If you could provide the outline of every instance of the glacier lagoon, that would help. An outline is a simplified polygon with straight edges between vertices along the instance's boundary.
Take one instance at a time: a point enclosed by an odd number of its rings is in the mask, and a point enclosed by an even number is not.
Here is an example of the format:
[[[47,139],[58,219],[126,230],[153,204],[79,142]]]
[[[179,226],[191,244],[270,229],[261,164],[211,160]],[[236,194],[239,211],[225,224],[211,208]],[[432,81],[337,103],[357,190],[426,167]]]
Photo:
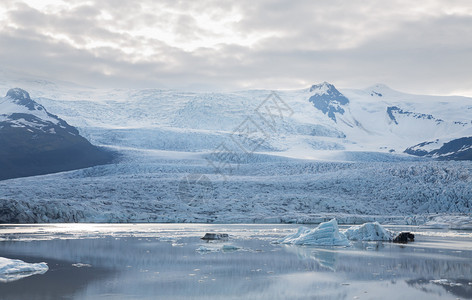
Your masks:
[[[0,284],[0,299],[235,299],[414,299],[472,299],[472,232],[425,228],[416,226],[387,226],[394,231],[407,230],[415,233],[417,241],[404,245],[385,242],[354,242],[348,247],[315,247],[274,244],[276,240],[296,231],[298,225],[206,224],[43,224],[39,225],[0,225],[0,257],[20,259],[27,262],[46,262],[50,268],[45,274],[32,276],[15,281]],[[218,232],[230,234],[227,241],[206,242],[200,239],[206,232]]]

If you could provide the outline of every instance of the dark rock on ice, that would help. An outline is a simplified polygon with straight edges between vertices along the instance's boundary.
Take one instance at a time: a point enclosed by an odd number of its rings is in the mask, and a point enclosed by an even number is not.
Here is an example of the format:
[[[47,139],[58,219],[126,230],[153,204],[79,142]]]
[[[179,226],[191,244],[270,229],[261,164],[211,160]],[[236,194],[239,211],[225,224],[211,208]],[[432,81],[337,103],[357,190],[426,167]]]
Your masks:
[[[229,238],[228,234],[212,233],[206,233],[204,237],[203,237],[200,239],[207,240],[222,240],[227,239]]]
[[[401,232],[396,236],[394,237],[393,242],[396,243],[401,243],[405,244],[409,242],[413,242],[415,237],[414,234],[413,234],[409,232]]]

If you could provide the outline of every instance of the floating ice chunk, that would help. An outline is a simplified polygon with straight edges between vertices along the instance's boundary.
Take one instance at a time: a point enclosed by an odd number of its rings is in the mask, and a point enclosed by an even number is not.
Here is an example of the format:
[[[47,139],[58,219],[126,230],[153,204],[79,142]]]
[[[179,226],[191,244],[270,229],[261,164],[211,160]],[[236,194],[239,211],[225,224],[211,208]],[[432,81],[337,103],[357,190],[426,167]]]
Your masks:
[[[241,249],[240,247],[233,245],[223,245],[222,247],[222,251],[236,251]]]
[[[174,243],[178,241],[178,238],[176,237],[159,237],[159,241],[163,242],[167,242]]]
[[[340,233],[336,219],[332,219],[331,221],[322,223],[317,227],[313,229],[304,230],[303,227],[300,227],[296,234],[288,236],[281,242],[285,244],[306,245],[334,246],[348,246],[351,244],[344,235],[345,234]]]
[[[46,263],[43,262],[39,263],[27,263],[23,261],[11,259],[0,257],[0,282],[9,282],[21,279],[32,275],[39,274],[43,274],[48,271],[48,267]]]
[[[231,252],[235,251],[242,250],[242,248],[234,245],[225,245],[221,246],[200,246],[200,247],[196,249],[196,251],[201,253],[216,252],[222,251],[225,252]]]
[[[83,263],[75,263],[71,265],[74,267],[79,268],[88,267],[92,267],[92,265]]]
[[[371,223],[366,223],[362,225],[357,226],[353,226],[344,231],[344,235],[350,240],[361,241],[392,241],[394,233],[386,229],[377,222],[369,222]]]
[[[218,252],[220,249],[216,247],[211,247],[201,246],[195,250],[198,252],[204,253],[209,252]]]
[[[297,229],[297,232],[294,233],[278,240],[274,243],[288,244],[292,244],[292,240],[293,241],[299,238],[301,235],[306,233],[310,231],[310,230],[311,229],[306,227],[302,226]]]
[[[451,286],[452,287],[459,286],[463,286],[463,284],[462,283],[458,283],[451,280],[445,279],[439,279],[437,280],[430,280],[430,283],[441,285]]]

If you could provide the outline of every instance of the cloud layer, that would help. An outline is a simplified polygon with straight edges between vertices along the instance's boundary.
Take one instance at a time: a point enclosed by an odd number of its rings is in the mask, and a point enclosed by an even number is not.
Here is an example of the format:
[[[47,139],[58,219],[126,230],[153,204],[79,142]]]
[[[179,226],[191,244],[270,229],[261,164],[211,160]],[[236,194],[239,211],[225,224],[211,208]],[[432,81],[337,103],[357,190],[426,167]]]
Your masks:
[[[428,0],[417,3],[401,0],[389,1],[365,0],[339,1],[312,1],[306,0],[284,1],[265,0],[255,1],[150,1],[103,0],[99,1],[28,1],[22,2],[6,0],[0,4],[0,64],[5,68],[33,75],[70,81],[100,87],[158,87],[219,90],[224,89],[257,88],[277,89],[306,87],[315,82],[330,81],[341,87],[363,87],[379,82],[385,83],[396,89],[417,93],[456,94],[472,95],[472,4],[468,1],[454,0],[446,2],[439,0]]]

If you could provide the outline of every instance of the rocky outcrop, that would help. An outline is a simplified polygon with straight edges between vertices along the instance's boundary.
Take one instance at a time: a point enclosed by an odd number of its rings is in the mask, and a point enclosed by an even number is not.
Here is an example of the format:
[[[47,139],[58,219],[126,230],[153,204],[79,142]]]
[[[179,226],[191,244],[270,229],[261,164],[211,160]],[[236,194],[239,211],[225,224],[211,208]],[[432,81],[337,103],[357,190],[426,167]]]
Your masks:
[[[60,118],[50,113],[41,105],[32,100],[27,92],[19,88],[9,90],[5,98],[0,98],[0,180],[18,177],[32,176],[84,168],[111,162],[114,155],[110,152],[95,146],[79,134],[78,130]]]

